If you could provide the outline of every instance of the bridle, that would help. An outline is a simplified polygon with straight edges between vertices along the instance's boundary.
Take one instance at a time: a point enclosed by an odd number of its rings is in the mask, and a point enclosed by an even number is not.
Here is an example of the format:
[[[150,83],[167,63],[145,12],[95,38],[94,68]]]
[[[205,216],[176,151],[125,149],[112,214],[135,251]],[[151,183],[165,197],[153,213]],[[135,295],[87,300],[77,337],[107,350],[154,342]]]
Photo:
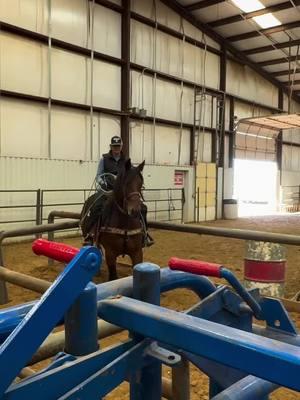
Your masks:
[[[125,194],[125,190],[126,184],[124,184],[123,195],[123,202],[122,207],[115,199],[115,203],[120,212],[123,214],[130,216],[127,211],[128,201],[130,201],[132,199],[136,198],[136,200],[144,201],[144,198],[141,191],[135,191],[132,192],[126,195]],[[141,178],[143,181],[142,175]],[[142,190],[143,186],[142,186],[141,190]]]

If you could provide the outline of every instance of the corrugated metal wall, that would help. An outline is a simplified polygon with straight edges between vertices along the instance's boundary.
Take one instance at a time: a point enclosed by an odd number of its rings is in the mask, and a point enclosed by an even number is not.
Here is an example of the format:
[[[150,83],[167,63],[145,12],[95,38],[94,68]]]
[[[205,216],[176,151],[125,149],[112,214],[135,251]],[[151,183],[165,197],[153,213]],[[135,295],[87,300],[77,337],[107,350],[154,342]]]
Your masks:
[[[135,163],[145,159],[148,164],[159,165],[161,174],[150,174],[147,185],[159,187],[173,184],[174,172],[180,168],[188,174],[189,190],[188,205],[193,209],[193,170],[190,166],[190,142],[191,128],[194,122],[194,91],[190,86],[147,75],[147,68],[214,89],[220,89],[220,60],[218,55],[200,48],[131,18],[131,61],[145,68],[143,72],[131,71],[131,106],[146,109],[147,115],[157,119],[174,121],[185,126],[175,127],[164,123],[155,123],[132,120],[130,124],[130,153]],[[121,132],[119,118],[102,113],[78,110],[40,102],[0,97],[0,132],[1,188],[46,188],[85,187],[90,185],[95,175],[97,159],[107,150],[110,137]],[[121,70],[117,65],[44,44],[18,35],[4,32],[0,31],[0,89],[86,105],[120,110]],[[121,59],[121,14],[87,0],[39,0],[0,0],[0,17],[2,21],[62,40],[68,43],[97,51]],[[228,61],[227,90],[231,94],[275,107],[278,103],[278,90],[254,72],[232,61]],[[159,1],[131,0],[132,11],[164,25],[218,50],[220,46]],[[200,147],[198,161],[210,163],[212,159],[213,136],[210,130],[202,128],[199,138]],[[205,100],[202,124],[207,128],[214,128],[216,124],[216,107],[208,93]],[[237,111],[241,116],[250,116],[250,109],[238,104]],[[225,129],[229,129],[229,100],[226,100]],[[228,166],[228,138],[225,139],[225,166]],[[117,5],[121,0],[113,0]]]

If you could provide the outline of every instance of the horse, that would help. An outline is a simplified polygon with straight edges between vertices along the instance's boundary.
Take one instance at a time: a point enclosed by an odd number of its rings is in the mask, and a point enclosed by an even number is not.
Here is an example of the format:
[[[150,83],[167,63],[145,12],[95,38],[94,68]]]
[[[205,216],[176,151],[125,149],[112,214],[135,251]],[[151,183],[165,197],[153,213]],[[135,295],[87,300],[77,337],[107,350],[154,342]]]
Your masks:
[[[117,257],[121,255],[128,255],[131,259],[133,266],[143,261],[143,244],[144,232],[141,217],[142,198],[143,179],[142,172],[146,161],[144,161],[136,167],[133,167],[129,158],[122,169],[117,176],[112,190],[107,199],[101,212],[96,213],[94,220],[88,226],[85,217],[91,210],[96,201],[97,193],[88,198],[84,204],[81,214],[81,227],[84,237],[88,234],[92,237],[93,242],[98,248],[103,247],[105,251],[105,256],[109,274],[109,280],[114,280],[118,278],[116,265]]]

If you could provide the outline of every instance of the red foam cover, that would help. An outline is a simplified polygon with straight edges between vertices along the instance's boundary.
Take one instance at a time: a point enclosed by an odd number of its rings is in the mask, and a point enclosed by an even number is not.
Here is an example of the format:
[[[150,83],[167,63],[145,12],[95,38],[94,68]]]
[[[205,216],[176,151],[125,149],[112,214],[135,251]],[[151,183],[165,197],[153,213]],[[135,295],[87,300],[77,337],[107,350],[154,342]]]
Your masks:
[[[32,247],[33,252],[38,255],[43,255],[53,259],[57,261],[66,263],[70,262],[73,258],[79,251],[79,249],[62,243],[54,242],[43,239],[38,239],[33,242]]]
[[[174,270],[178,270],[198,275],[201,275],[213,277],[222,277],[220,276],[222,266],[218,264],[195,260],[181,259],[173,257],[169,261],[168,266],[169,264],[170,269]]]

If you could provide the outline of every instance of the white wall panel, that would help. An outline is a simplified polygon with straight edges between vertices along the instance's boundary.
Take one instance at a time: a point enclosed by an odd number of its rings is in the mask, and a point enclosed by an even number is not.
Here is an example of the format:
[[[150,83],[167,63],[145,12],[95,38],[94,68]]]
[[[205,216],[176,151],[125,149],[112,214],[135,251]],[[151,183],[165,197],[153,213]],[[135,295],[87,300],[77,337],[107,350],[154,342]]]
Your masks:
[[[97,161],[101,158],[103,154],[109,151],[109,146],[111,137],[116,135],[120,136],[120,121],[118,117],[110,116],[105,114],[95,113],[93,116],[93,135],[92,140],[93,156],[93,160]]]
[[[207,52],[199,48],[181,40],[159,31],[155,31],[154,29],[133,20],[132,25],[131,56],[131,61],[138,64],[181,78],[212,88],[219,88],[220,61],[217,55]]]
[[[51,0],[51,28],[53,37],[81,46],[86,47],[88,43],[88,23],[89,1],[85,0]]]
[[[138,22],[134,20],[131,20],[131,49],[130,53],[131,61],[138,64],[146,66],[146,67],[153,68],[153,46],[154,36],[153,29],[144,24]]]
[[[220,60],[218,56],[214,54],[207,52],[205,53],[204,49],[197,48],[197,54],[196,52],[197,57],[196,62],[196,82],[204,86],[210,87],[212,88],[219,89],[220,64]]]
[[[0,17],[1,21],[9,23],[32,31],[41,33],[48,34],[48,8],[47,4],[48,0],[0,0]]]
[[[283,141],[286,141],[296,143],[300,143],[300,129],[291,129],[293,130],[289,130],[283,131]],[[291,100],[290,108],[290,112],[291,114],[296,113],[300,113],[300,104],[295,102],[294,100]],[[284,107],[287,113],[288,107],[288,97],[284,95]]]
[[[137,13],[153,20],[157,20],[157,22],[164,25],[193,38],[200,41],[205,40],[207,44],[213,47],[218,49],[220,46],[214,41],[205,35],[203,35],[201,31],[185,20],[180,18],[180,16],[171,9],[158,0],[156,3],[156,9],[152,1],[146,0],[132,0],[131,3],[132,10]]]
[[[149,164],[153,164],[153,156],[154,134],[154,125],[147,123],[143,123],[140,121],[130,121],[130,157],[134,163],[140,163],[145,160]]]
[[[53,107],[51,111],[51,156],[53,159],[76,160],[87,160],[89,156],[88,140],[90,116],[88,112],[72,111],[66,108],[58,107]]]
[[[227,66],[227,91],[240,97],[255,101],[264,104],[275,107],[279,106],[278,105],[278,89],[259,75],[246,66],[243,66],[228,59]]]
[[[197,127],[201,127],[205,126],[206,127],[215,128],[216,126],[217,111],[216,108],[216,99],[211,96],[207,94],[202,95],[204,96],[198,95],[197,98],[196,109],[196,113]]]
[[[300,148],[290,145],[283,145],[282,150],[282,168],[283,170],[292,171],[300,171]]]
[[[113,11],[105,7],[95,4],[94,7],[94,35],[93,39],[94,45],[94,50],[100,52],[114,56],[120,58],[121,56],[121,14]],[[92,4],[90,1],[90,7],[92,11]]]
[[[156,35],[156,58],[153,64],[154,69],[160,71],[179,77],[182,77],[183,47],[183,43],[182,40],[180,40],[157,30]],[[155,43],[155,37],[153,42]],[[155,36],[155,30],[154,33],[154,38]]]
[[[212,159],[212,134],[209,132],[205,132],[201,131],[199,137],[197,132],[196,139],[198,142],[198,147],[196,142],[195,146],[199,148],[198,149],[198,159],[197,157],[198,162],[206,162],[210,163]]]
[[[152,124],[148,123],[143,124],[138,122],[132,121],[131,124],[130,134],[131,154],[132,159],[136,164],[146,159],[146,163],[151,163],[167,165],[178,165],[180,142],[181,139],[181,145],[179,165],[189,165],[190,159],[190,131],[186,129],[182,129],[182,131],[178,128],[160,125],[153,126]],[[153,159],[153,150],[155,154]]]
[[[225,130],[229,130],[230,126],[230,101],[227,97],[226,99],[225,112]]]
[[[97,60],[94,60],[93,63],[93,105],[113,109],[120,110],[121,106],[121,67],[108,63]]]
[[[0,40],[0,84],[2,89],[41,96],[48,96],[48,81],[47,76],[48,72],[47,57],[48,56],[47,49],[44,45],[38,43],[21,37],[5,33],[1,33]]]
[[[182,117],[182,122],[193,123],[194,101],[194,90],[184,86],[182,91],[181,85],[158,79],[144,75],[136,72],[131,72],[132,96],[132,107],[146,108],[148,116],[154,116],[153,99],[153,95],[156,99],[156,117],[180,122]]]
[[[36,103],[27,102],[25,103],[19,100],[5,99],[1,99],[0,108],[0,132],[1,138],[0,155],[3,156],[26,157],[35,157],[40,158],[47,157],[48,153],[48,114],[46,106]]]
[[[22,158],[0,157],[0,180],[2,189],[35,189],[39,188],[48,189],[62,189],[85,188],[91,187],[94,178],[96,174],[97,162],[85,162],[81,163],[77,161],[29,159]]]
[[[271,114],[269,110],[262,107],[253,106],[249,104],[243,103],[236,100],[235,99],[234,106],[234,114],[238,119],[255,117],[262,116],[270,115]]]
[[[183,28],[184,34],[193,38],[201,42],[205,45],[205,44],[219,50],[220,49],[220,45],[216,42],[206,35],[205,35],[197,28],[186,20],[183,20]]]
[[[90,67],[88,59],[86,57],[78,55],[74,53],[54,48],[51,49],[51,81],[52,87],[51,94],[53,98],[82,104],[86,104],[90,103],[90,99],[88,96],[88,84],[87,80],[88,74],[88,70]]]
[[[299,172],[284,170],[283,172],[282,170],[281,181],[281,185],[284,186],[299,186],[300,178],[300,172]]]
[[[141,108],[147,109],[147,115],[152,117],[153,113],[153,85],[154,81],[152,77],[135,71],[131,71],[131,106]]]
[[[180,133],[180,129],[173,127],[160,126],[155,127],[155,163],[159,164],[184,165],[189,165],[190,159],[190,153],[189,149],[190,145],[190,131],[183,128]],[[180,162],[178,163],[179,152],[180,144],[180,139],[181,141]]]
[[[193,90],[187,87],[183,87],[183,92],[180,85],[156,79],[156,116],[162,118],[168,119],[170,120],[181,121],[181,111],[182,113],[182,122],[193,123],[194,94]]]
[[[300,129],[293,129],[291,130],[283,131],[283,141],[286,141],[294,143],[300,143]]]

